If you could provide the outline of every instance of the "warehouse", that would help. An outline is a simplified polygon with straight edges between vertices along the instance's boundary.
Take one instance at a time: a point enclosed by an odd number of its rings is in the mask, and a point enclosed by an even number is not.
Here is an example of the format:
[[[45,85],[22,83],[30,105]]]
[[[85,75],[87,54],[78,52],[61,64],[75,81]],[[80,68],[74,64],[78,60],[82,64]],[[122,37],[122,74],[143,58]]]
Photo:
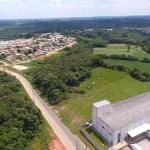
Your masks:
[[[147,131],[143,130],[142,132],[138,131],[139,130],[144,127],[142,126],[148,126],[150,122],[150,92],[142,94],[141,95],[130,98],[126,100],[124,100],[115,104],[111,104],[109,101],[105,100],[98,102],[93,104],[92,117],[92,125],[94,129],[106,142],[109,146],[114,145],[122,141],[127,139],[131,134],[133,129],[134,130],[133,132],[137,132],[137,135],[142,133]]]

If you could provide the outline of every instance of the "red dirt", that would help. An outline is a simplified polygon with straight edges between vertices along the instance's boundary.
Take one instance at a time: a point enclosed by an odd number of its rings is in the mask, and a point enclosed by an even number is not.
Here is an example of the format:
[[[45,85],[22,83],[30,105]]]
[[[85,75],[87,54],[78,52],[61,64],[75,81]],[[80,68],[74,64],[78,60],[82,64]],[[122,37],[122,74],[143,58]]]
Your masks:
[[[53,139],[49,144],[49,150],[66,150],[66,149],[63,145],[59,139]]]

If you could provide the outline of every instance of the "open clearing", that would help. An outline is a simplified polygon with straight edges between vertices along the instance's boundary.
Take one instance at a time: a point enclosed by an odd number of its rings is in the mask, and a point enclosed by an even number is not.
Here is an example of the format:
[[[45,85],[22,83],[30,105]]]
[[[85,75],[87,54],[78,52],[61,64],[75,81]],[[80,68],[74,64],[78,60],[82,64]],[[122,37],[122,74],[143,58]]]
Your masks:
[[[116,55],[114,54],[119,55],[123,55],[121,54],[133,56],[137,57],[141,59],[146,57],[149,58],[150,58],[150,54],[146,53],[147,52],[142,51],[140,47],[131,46],[130,50],[128,51],[126,44],[107,44],[109,45],[105,48],[94,48],[94,54],[105,54],[109,56],[110,55]]]
[[[14,68],[21,71],[21,70],[25,70],[29,68],[27,66],[19,65],[15,65]]]
[[[136,68],[142,71],[143,72],[149,72],[150,74],[150,63],[146,63],[135,61],[121,60],[115,60],[109,59],[105,59],[104,62],[112,65],[120,65],[125,66],[125,67],[130,69],[131,70],[135,68]]]
[[[93,70],[91,78],[85,81],[78,87],[76,87],[76,91],[81,91],[79,90],[85,91],[85,94],[74,93],[70,94],[70,96],[68,100],[63,102],[57,106],[55,106],[55,110],[56,108],[60,113],[60,118],[61,116],[63,122],[73,131],[73,133],[77,134],[82,138],[83,138],[80,133],[79,131],[81,123],[82,123],[87,120],[91,119],[92,107],[92,103],[101,100],[106,99],[112,102],[113,103],[117,101],[125,99],[145,92],[150,91],[150,82],[141,82],[132,78],[126,73],[111,70],[102,68],[97,68]],[[95,138],[97,143],[105,150],[105,148],[97,137],[93,135]],[[76,120],[72,119],[76,116],[78,116],[78,120],[76,117]]]

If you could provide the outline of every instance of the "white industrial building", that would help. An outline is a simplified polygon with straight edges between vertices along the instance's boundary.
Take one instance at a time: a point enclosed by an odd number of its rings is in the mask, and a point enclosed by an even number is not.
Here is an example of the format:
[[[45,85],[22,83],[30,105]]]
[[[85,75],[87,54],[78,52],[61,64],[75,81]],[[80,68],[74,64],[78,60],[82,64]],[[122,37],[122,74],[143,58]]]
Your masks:
[[[114,145],[128,138],[128,137],[133,138],[134,138],[140,134],[141,134],[150,130],[150,124],[149,126],[150,120],[150,92],[137,96],[133,97],[115,104],[111,104],[109,101],[105,100],[98,102],[93,104],[92,117],[92,125],[94,129],[105,141],[110,146]]]

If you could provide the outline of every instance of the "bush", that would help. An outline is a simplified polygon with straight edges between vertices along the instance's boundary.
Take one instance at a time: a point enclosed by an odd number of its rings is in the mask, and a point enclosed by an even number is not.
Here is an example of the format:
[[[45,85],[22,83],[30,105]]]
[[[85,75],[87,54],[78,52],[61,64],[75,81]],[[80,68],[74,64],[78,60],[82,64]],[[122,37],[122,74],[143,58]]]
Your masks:
[[[149,73],[145,73],[144,71],[144,73],[137,69],[134,69],[130,71],[130,75],[136,79],[144,82],[150,81],[150,74]]]
[[[17,82],[15,78],[3,73],[0,73],[0,101],[0,149],[3,150],[20,150],[24,149],[27,144],[35,137],[37,132],[38,132],[39,126],[41,122],[41,115],[39,111],[32,104],[28,98],[18,82]]]

